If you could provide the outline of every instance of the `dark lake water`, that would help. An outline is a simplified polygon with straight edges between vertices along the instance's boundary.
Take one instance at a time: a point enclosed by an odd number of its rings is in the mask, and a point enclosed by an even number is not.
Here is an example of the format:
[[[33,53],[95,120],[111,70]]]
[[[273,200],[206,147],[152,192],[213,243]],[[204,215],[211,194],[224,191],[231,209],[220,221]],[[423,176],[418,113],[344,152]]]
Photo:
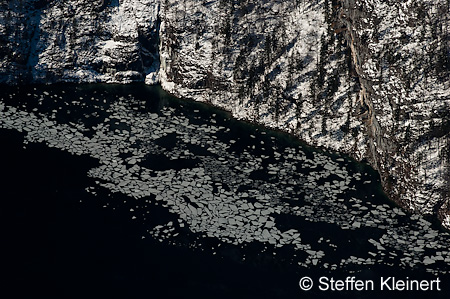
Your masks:
[[[337,154],[320,151],[306,146],[288,135],[232,119],[227,113],[203,104],[175,99],[158,88],[141,85],[67,85],[2,87],[0,94],[0,160],[1,170],[0,195],[2,210],[5,269],[16,298],[362,298],[417,298],[425,296],[447,299],[450,292],[450,235],[431,220],[404,212],[389,201],[382,192],[378,176],[370,167]],[[400,280],[440,280],[441,291],[380,291],[380,277],[394,277]],[[353,276],[363,281],[374,281],[374,291],[323,291],[319,289],[319,277],[342,279]],[[311,277],[314,285],[310,291],[301,291],[298,280],[306,276]]]

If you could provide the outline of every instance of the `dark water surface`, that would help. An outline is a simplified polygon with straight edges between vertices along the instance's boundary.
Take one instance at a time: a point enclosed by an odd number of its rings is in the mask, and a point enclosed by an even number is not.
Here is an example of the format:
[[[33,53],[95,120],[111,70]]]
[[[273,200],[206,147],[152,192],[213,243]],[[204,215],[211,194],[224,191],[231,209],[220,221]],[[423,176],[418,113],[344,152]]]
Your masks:
[[[431,221],[415,215],[409,215],[396,207],[383,195],[377,174],[366,165],[357,163],[346,157],[314,150],[287,135],[231,119],[227,113],[205,105],[173,98],[157,87],[95,84],[12,87],[2,87],[0,94],[0,159],[1,171],[0,194],[3,225],[4,268],[16,298],[331,298],[419,297],[447,298],[450,293],[450,236]],[[379,281],[382,276],[392,276],[398,279],[441,279],[441,291],[426,292],[394,291],[380,293]],[[320,291],[317,280],[322,276],[342,279],[353,276],[376,282],[374,291]],[[309,291],[299,290],[299,279],[305,276],[311,277],[316,285]]]

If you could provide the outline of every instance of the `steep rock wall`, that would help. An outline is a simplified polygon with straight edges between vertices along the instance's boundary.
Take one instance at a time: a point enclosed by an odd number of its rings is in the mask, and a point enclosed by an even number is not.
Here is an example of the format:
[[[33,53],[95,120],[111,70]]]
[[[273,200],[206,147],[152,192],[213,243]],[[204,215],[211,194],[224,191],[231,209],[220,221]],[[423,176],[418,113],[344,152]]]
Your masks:
[[[426,214],[437,214],[444,226],[450,228],[449,146],[450,142],[450,40],[449,1],[365,1],[343,0],[338,8],[341,22],[346,29],[345,35],[352,48],[352,60],[359,78],[361,86],[360,101],[367,108],[365,119],[369,140],[369,159],[380,173],[384,187],[390,198],[408,209]]]
[[[358,159],[364,158],[367,150],[365,128],[361,120],[353,114],[358,100],[359,84],[349,71],[350,52],[342,35],[335,35],[332,26],[334,18],[331,1],[283,1],[279,0],[237,1],[228,0],[214,1],[190,1],[168,0],[162,3],[161,12],[160,54],[161,58],[160,78],[163,88],[178,96],[211,103],[231,111],[235,117],[252,121],[290,132],[310,144],[352,154]]]
[[[159,25],[158,15],[159,1],[153,0],[136,1],[130,0],[115,0],[81,1],[77,0],[59,1],[30,0],[26,1],[13,0],[2,2],[0,12],[0,54],[0,82],[10,83],[43,82],[49,83],[58,81],[79,82],[93,82],[126,83],[134,81],[142,81],[148,76],[149,83],[155,83],[154,73],[159,67],[159,59],[157,50]]]

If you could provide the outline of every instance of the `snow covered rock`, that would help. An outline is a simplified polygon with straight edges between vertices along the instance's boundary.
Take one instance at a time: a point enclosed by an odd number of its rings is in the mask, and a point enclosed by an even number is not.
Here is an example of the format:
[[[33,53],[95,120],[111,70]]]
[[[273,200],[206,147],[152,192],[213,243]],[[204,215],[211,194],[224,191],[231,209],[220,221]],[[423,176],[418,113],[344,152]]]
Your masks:
[[[369,150],[367,157],[380,173],[384,187],[389,197],[404,207],[425,214],[437,214],[444,226],[450,230],[447,219],[450,214],[450,36],[450,13],[448,1],[364,1],[344,0],[340,9],[342,25],[346,28],[345,35],[352,49],[352,63],[361,83],[360,106],[366,108],[362,116],[367,127]]]
[[[59,1],[45,1],[29,0],[27,1],[5,1],[0,4],[0,18],[1,46],[0,50],[3,54],[0,60],[0,82],[12,83],[29,82],[43,82],[48,83],[60,81],[73,82],[93,82],[126,83],[144,80],[147,75],[160,67],[157,49],[159,1],[153,0],[136,1],[128,0],[81,1],[77,0]]]

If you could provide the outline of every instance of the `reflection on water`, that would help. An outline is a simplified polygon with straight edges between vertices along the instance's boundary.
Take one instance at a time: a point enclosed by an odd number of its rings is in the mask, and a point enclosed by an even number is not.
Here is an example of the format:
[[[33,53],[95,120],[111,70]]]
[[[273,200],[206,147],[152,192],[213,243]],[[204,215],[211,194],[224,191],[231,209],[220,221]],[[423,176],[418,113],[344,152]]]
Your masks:
[[[449,235],[418,215],[409,215],[389,202],[382,194],[378,177],[371,169],[339,155],[326,153],[306,147],[287,135],[233,120],[225,112],[200,104],[178,100],[164,93],[160,88],[137,85],[128,86],[82,85],[57,85],[5,88],[1,95],[0,110],[0,128],[22,132],[24,145],[41,144],[73,155],[74,160],[87,156],[97,160],[86,165],[80,160],[80,167],[89,169],[86,174],[90,179],[84,190],[96,197],[105,209],[122,211],[139,228],[140,240],[155,240],[164,246],[188,248],[203,252],[208,258],[215,255],[245,264],[263,260],[289,267],[298,273],[306,271],[312,275],[375,275],[392,272],[444,275],[450,271]]]

